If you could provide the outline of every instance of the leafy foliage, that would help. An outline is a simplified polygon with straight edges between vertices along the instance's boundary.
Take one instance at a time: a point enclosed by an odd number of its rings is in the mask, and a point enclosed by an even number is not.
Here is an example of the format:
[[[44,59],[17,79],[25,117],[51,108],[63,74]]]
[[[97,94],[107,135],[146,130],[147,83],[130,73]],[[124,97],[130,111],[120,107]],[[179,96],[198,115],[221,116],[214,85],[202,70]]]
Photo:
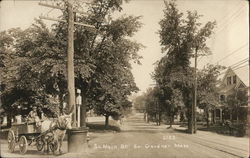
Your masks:
[[[166,55],[157,63],[153,77],[154,79],[159,86],[159,88],[163,91],[163,95],[166,100],[164,105],[169,115],[173,117],[174,113],[177,106],[182,107],[184,105],[189,109],[187,114],[189,119],[189,124],[191,120],[191,107],[193,100],[193,96],[194,71],[195,69],[190,66],[190,59],[195,56],[195,53],[198,53],[198,56],[204,55],[208,55],[210,52],[209,48],[206,45],[206,41],[211,35],[213,29],[215,25],[215,22],[209,22],[202,26],[202,24],[198,22],[201,16],[195,11],[187,11],[187,16],[183,18],[184,14],[179,11],[174,1],[166,2],[165,3],[164,17],[159,23],[161,27],[159,31],[160,39],[160,43],[162,47],[162,51]]]
[[[83,94],[87,101],[88,109],[94,109],[97,113],[107,116],[115,116],[120,115],[127,107],[131,107],[127,97],[133,92],[138,91],[131,70],[131,61],[138,63],[141,57],[136,53],[144,46],[136,42],[129,40],[142,25],[139,21],[140,17],[129,16],[125,16],[115,19],[112,18],[112,14],[116,11],[121,11],[122,0],[95,0],[89,7],[89,16],[80,16],[75,19],[78,22],[82,22],[94,25],[97,31],[95,31],[76,25],[74,35],[74,51],[75,79],[76,87],[81,89]],[[50,30],[41,20],[36,19],[34,24],[27,29],[23,30],[19,29],[12,29],[7,31],[1,32],[1,41],[0,46],[1,52],[1,65],[0,69],[3,74],[3,80],[1,87],[4,87],[1,96],[3,105],[5,109],[10,111],[15,108],[15,105],[19,105],[24,109],[30,108],[30,106],[38,106],[48,109],[58,114],[67,93],[66,72],[67,24],[62,22],[55,23]],[[67,13],[65,10],[61,19],[67,19]],[[76,7],[81,7],[81,2],[77,2]],[[18,95],[21,91],[25,95]]]
[[[243,89],[233,90],[232,94],[228,95],[226,99],[226,103],[228,106],[228,110],[231,111],[232,116],[242,121],[243,124],[247,123],[247,117],[248,109],[245,107],[243,106],[246,106],[248,102],[248,98],[247,91]]]
[[[198,72],[198,93],[197,91],[198,97],[198,105],[202,108],[206,108],[210,109],[214,107],[218,106],[219,102],[219,98],[218,89],[217,84],[218,86],[218,77],[220,74],[221,70],[225,69],[224,68],[223,66],[215,65],[217,66],[211,65],[206,65],[208,66],[202,69],[202,70]]]

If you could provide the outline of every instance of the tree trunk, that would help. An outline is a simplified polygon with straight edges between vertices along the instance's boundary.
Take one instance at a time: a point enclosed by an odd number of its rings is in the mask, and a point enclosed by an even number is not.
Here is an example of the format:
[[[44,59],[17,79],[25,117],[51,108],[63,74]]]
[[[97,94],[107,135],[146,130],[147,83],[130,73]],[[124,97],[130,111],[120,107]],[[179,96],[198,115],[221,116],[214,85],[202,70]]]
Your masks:
[[[107,116],[109,115],[105,116],[105,128],[108,128],[109,124],[109,116]]]
[[[12,125],[12,121],[10,120],[12,120],[12,116],[10,112],[10,110],[7,115],[7,127],[9,127],[9,129]]]
[[[159,112],[158,114],[157,112],[156,117],[157,126],[159,126]]]
[[[161,118],[162,116],[160,112],[159,114],[159,126],[161,125],[161,121],[162,119]]]
[[[238,113],[239,109],[237,105],[236,117],[237,123],[238,125],[239,123],[239,119],[238,115],[239,111]]]
[[[217,122],[217,109],[214,109],[214,124],[218,123]]]
[[[154,116],[155,118],[156,125],[158,125],[157,114],[156,112]]]
[[[206,121],[207,125],[206,123],[207,127],[208,129],[210,125],[209,124],[209,111],[210,110],[206,109]]]
[[[174,115],[171,115],[170,118],[170,127],[168,128],[172,128],[172,126],[174,122]]]
[[[215,109],[211,110],[213,111],[212,114],[212,123],[215,124],[215,116],[216,118],[215,113]]]
[[[232,123],[233,119],[233,114],[232,116],[233,111],[234,110],[230,109],[230,120]]]
[[[82,91],[82,104],[80,110],[81,108],[80,114],[81,118],[80,119],[80,126],[82,127],[86,127],[86,108],[87,104],[86,106],[87,103],[86,98],[86,94],[85,96],[83,89]]]
[[[188,133],[191,133],[192,135],[192,129],[193,131],[192,126],[192,119],[191,108],[189,107],[187,112],[188,122]]]

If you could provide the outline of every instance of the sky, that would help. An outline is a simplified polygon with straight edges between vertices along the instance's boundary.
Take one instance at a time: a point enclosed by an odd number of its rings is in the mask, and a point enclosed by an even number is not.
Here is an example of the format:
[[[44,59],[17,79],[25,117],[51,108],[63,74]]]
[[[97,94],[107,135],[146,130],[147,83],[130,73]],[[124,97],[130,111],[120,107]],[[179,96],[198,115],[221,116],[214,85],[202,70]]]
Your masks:
[[[249,58],[249,2],[246,0],[177,0],[176,2],[179,10],[184,13],[188,10],[192,11],[196,10],[200,14],[204,16],[199,20],[203,24],[209,21],[216,21],[217,23],[214,33],[207,43],[212,52],[212,55],[205,57],[198,57],[198,68],[202,68],[207,64],[218,64],[226,66],[233,66],[233,64],[245,59]],[[164,54],[161,53],[160,39],[157,33],[160,29],[159,22],[163,17],[164,4],[164,0],[132,0],[128,3],[124,3],[122,12],[115,14],[116,18],[124,14],[138,16],[142,16],[141,20],[143,26],[131,39],[143,44],[146,47],[138,52],[143,58],[141,61],[142,65],[132,64],[132,71],[136,83],[140,90],[139,94],[146,91],[147,88],[154,86],[154,81],[150,78],[155,66],[154,63],[161,58]],[[30,26],[34,22],[34,18],[38,18],[42,14],[48,13],[48,15],[54,17],[61,12],[37,5],[39,1],[25,0],[3,0],[0,4],[0,31],[6,30],[15,27],[20,27],[24,29]],[[244,62],[241,66],[246,67],[247,62]],[[45,21],[49,25],[53,23],[49,21]],[[191,62],[193,63],[193,58]]]

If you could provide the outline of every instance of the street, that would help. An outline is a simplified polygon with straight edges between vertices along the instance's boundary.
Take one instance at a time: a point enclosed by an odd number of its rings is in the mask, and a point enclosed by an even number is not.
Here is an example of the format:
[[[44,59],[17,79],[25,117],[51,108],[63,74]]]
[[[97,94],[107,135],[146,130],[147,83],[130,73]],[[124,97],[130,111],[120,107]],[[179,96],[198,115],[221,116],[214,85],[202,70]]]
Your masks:
[[[91,141],[92,148],[96,148],[96,151],[91,154],[90,153],[90,157],[108,157],[106,158],[112,157],[117,158],[119,157],[124,158],[128,157],[132,158],[143,157],[147,158],[156,157],[188,157],[192,158],[197,157],[216,157],[220,158],[225,157],[248,157],[249,150],[248,138],[240,138],[220,135],[212,133],[200,131],[195,135],[186,134],[181,132],[181,127],[178,131],[171,129],[167,129],[165,125],[163,126],[156,126],[152,124],[144,123],[142,114],[138,114],[128,119],[125,123],[124,122],[122,133],[109,134],[103,135],[104,139],[101,141],[97,139]]]
[[[77,157],[100,158],[98,157],[107,158],[150,158],[154,157],[161,158],[171,157],[180,158],[184,157],[187,158],[205,158],[209,157],[218,158],[241,157],[248,157],[249,151],[249,140],[245,137],[238,137],[219,135],[214,133],[201,131],[194,135],[191,135],[183,132],[184,128],[178,126],[174,126],[174,129],[167,129],[167,125],[157,126],[151,123],[145,123],[143,120],[143,114],[136,114],[125,120],[121,126],[122,130],[121,132],[90,133],[91,139],[89,143],[89,149],[85,150],[85,152],[79,155],[68,153],[58,156],[61,157]],[[35,147],[28,148],[28,151],[26,155],[20,155],[18,150],[14,153],[8,153],[6,141],[1,146],[2,157],[53,157],[52,154],[47,155],[40,152],[36,151]],[[63,148],[66,151],[67,144],[64,141]]]

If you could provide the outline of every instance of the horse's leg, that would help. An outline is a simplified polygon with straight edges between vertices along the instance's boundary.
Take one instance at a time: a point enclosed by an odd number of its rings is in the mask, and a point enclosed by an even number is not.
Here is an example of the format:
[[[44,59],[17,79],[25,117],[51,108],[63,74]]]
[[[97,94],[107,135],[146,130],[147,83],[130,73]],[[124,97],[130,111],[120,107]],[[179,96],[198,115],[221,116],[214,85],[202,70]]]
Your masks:
[[[59,145],[58,148],[60,155],[62,153],[61,146],[62,146],[62,142],[60,138],[58,141]]]
[[[44,138],[44,153],[48,153],[46,152],[48,147],[47,143],[48,145],[46,138]]]
[[[61,135],[59,139],[59,152],[62,153],[61,147],[62,147],[63,140],[65,136],[66,131],[63,131],[63,133],[61,133]]]
[[[49,149],[50,151],[49,144],[49,140],[48,138],[46,145],[47,143],[47,154],[49,154]]]
[[[58,140],[59,146],[58,145],[58,150],[60,154],[62,153],[61,146],[62,148],[62,143],[63,139],[62,138],[64,137],[60,136]]]
[[[54,142],[52,143],[59,142],[57,141],[58,139],[56,131],[53,131],[53,140]],[[57,151],[57,149],[55,150],[53,150],[53,154],[55,155]],[[55,145],[55,144],[54,143],[54,145]]]

